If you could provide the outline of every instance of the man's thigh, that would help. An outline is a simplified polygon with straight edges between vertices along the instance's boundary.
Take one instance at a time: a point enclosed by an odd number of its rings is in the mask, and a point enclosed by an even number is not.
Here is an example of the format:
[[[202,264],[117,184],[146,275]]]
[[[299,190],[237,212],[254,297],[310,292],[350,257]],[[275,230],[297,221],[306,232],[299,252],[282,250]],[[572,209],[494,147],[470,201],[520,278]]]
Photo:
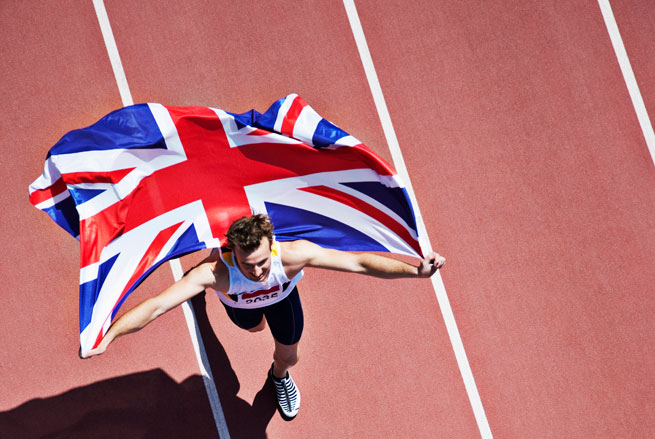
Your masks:
[[[301,337],[304,327],[304,318],[302,306],[297,288],[294,288],[291,294],[283,300],[271,306],[264,308],[264,313],[274,339],[281,344],[289,346],[297,344]]]

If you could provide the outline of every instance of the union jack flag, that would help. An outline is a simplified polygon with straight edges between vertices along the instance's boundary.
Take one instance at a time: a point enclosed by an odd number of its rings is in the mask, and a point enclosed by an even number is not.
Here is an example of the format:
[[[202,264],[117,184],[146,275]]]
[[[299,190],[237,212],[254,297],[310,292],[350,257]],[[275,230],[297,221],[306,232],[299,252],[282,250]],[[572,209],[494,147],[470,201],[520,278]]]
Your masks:
[[[157,266],[170,259],[202,249],[225,245],[224,234],[233,220],[254,213],[267,213],[272,219],[278,241],[306,239],[325,247],[347,250],[385,251],[416,256],[420,254],[414,214],[407,194],[394,170],[362,143],[320,116],[297,95],[293,94],[275,102],[263,115],[253,110],[241,115],[206,107],[170,107],[157,104],[139,104],[114,111],[89,127],[69,132],[48,152],[43,173],[30,187],[30,202],[80,241],[80,337],[82,354],[97,346],[108,329],[119,308],[129,295]]]

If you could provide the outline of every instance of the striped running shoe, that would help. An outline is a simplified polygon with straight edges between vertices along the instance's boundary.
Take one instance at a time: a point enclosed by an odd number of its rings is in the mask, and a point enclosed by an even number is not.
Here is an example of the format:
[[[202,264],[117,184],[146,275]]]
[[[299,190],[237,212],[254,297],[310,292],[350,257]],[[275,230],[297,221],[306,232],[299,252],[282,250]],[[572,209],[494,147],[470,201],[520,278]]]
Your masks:
[[[274,384],[276,392],[278,409],[284,420],[289,421],[295,418],[299,411],[301,399],[299,390],[287,370],[286,378],[279,379],[273,375],[273,364],[269,372],[269,376]]]

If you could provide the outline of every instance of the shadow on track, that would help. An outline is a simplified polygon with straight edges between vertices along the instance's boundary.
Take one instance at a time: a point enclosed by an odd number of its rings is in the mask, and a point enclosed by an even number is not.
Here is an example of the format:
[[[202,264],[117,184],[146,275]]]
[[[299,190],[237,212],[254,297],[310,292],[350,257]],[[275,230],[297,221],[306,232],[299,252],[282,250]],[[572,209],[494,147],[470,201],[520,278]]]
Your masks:
[[[12,410],[0,413],[0,437],[15,438],[72,438],[95,437],[99,438],[130,437],[148,438],[153,437],[176,437],[187,431],[197,430],[199,437],[211,437],[213,424],[201,376],[193,376],[178,384],[161,369],[157,369],[97,382],[90,385],[74,389],[50,398],[31,400]]]
[[[31,400],[11,410],[0,413],[0,437],[5,438],[177,438],[181,437],[214,438],[218,436],[201,375],[193,375],[179,384],[160,369],[143,372],[114,378],[70,390],[62,394],[48,398]],[[237,396],[240,384],[225,351],[213,331],[207,316],[204,293],[193,299],[194,308],[218,390],[220,399],[232,439],[266,439],[266,427],[277,410],[272,385],[266,378],[252,405]]]
[[[202,338],[204,342],[207,355],[211,367],[230,434],[232,439],[262,439],[267,437],[265,431],[270,421],[277,409],[273,385],[266,376],[262,387],[256,395],[251,405],[236,396],[240,388],[240,384],[223,347],[216,336],[210,324],[206,310],[205,294],[202,293],[192,299],[192,303]]]

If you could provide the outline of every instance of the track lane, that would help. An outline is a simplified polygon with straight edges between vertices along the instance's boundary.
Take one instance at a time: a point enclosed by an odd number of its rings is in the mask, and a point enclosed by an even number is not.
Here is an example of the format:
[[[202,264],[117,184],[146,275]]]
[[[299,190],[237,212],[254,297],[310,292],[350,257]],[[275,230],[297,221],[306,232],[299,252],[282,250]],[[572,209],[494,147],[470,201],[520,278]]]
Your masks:
[[[262,110],[274,100],[292,91],[298,92],[322,114],[351,132],[389,159],[355,47],[344,11],[316,3],[299,10],[294,6],[281,4],[263,7],[223,10],[202,2],[189,3],[170,14],[167,7],[140,5],[137,11],[128,3],[113,2],[107,8],[135,101],[156,100],[176,105],[204,104],[236,111],[246,111],[251,102]],[[266,431],[272,437],[287,435],[322,437],[326,434],[377,438],[382,430],[391,435],[416,434],[420,437],[436,432],[443,437],[460,437],[474,433],[476,429],[447,338],[440,322],[433,293],[429,284],[391,283],[309,272],[302,286],[306,312],[306,342],[301,346],[302,364],[293,371],[303,393],[303,414],[290,425],[273,416]],[[207,297],[207,314],[240,380],[238,396],[249,402],[256,399],[272,354],[269,334],[245,334],[231,326],[215,298]],[[391,292],[397,289],[412,291],[412,296],[403,295],[403,307],[398,306]],[[357,317],[365,309],[374,316],[371,323],[353,321],[353,308]],[[231,433],[240,429],[240,421],[226,413]],[[343,393],[343,397],[330,398],[325,395],[327,384]],[[246,38],[241,25],[246,9],[251,30]],[[357,291],[378,291],[386,300],[374,300],[378,296],[358,295]],[[403,393],[403,404],[395,408],[396,393]],[[349,331],[352,335],[346,346],[339,342]],[[427,311],[416,317],[415,309],[426,307]],[[379,330],[359,331],[362,324]],[[380,346],[389,352],[380,358]],[[406,332],[398,332],[397,327],[408,328]],[[216,62],[224,56],[227,62]]]
[[[476,9],[464,4],[420,2],[413,6],[358,4],[369,43],[401,145],[407,145],[405,157],[421,206],[433,214],[427,228],[437,248],[449,257],[449,267],[443,274],[492,430],[497,437],[605,437],[608,433],[647,436],[655,427],[647,418],[653,402],[649,392],[639,391],[640,383],[653,381],[652,339],[653,324],[648,317],[655,305],[648,295],[654,280],[649,266],[655,249],[652,214],[655,198],[651,163],[597,6],[564,1],[555,8],[538,2],[490,3]]]
[[[5,298],[0,313],[3,329],[0,340],[4,349],[0,357],[3,391],[0,397],[0,436],[14,437],[25,436],[41,437],[54,432],[83,435],[94,428],[129,435],[139,431],[156,431],[159,424],[172,434],[188,429],[186,421],[175,423],[171,412],[185,413],[190,421],[211,420],[202,381],[194,378],[198,368],[189,368],[178,356],[193,355],[186,332],[175,330],[175,323],[157,322],[146,330],[140,344],[117,342],[110,355],[87,361],[78,360],[79,334],[78,322],[79,244],[27,201],[27,187],[43,170],[43,161],[48,150],[66,131],[92,123],[121,104],[93,8],[89,2],[79,5],[39,4],[37,13],[33,4],[22,2],[2,2],[0,17],[6,37],[0,42],[6,69],[2,69],[2,100],[14,116],[3,119],[2,139],[3,161],[2,174],[6,183],[2,206],[9,213],[3,222],[3,245],[5,256],[2,273],[5,284]],[[143,292],[158,291],[172,281],[172,275],[160,272],[147,281]],[[112,427],[99,418],[89,425],[87,415],[96,411],[130,414],[115,418],[108,414]],[[125,306],[130,307],[140,297],[137,293]],[[140,399],[144,392],[151,394],[147,402]],[[185,405],[179,395],[192,396]],[[165,319],[175,322],[174,311]],[[178,319],[184,329],[181,309]],[[167,406],[158,405],[166,398]],[[163,340],[159,345],[151,340]]]
[[[5,375],[0,405],[3,410],[37,396],[48,396],[79,385],[81,380],[72,370],[79,362],[75,355],[78,335],[77,296],[79,248],[76,241],[30,204],[27,198],[27,186],[43,172],[43,161],[48,149],[71,127],[90,123],[98,116],[119,104],[111,84],[111,73],[100,63],[80,69],[77,60],[102,56],[104,49],[93,28],[95,17],[92,10],[73,15],[65,8],[42,5],[41,16],[35,17],[33,7],[22,2],[2,2],[0,17],[5,36],[0,43],[6,68],[2,70],[2,94],[4,105],[12,110],[3,118],[1,136],[3,155],[2,175],[6,185],[3,194],[3,208],[12,214],[4,218],[2,240],[5,258],[2,268],[2,277],[5,282],[5,300],[0,312],[3,328],[0,340],[3,346],[2,364],[12,373]],[[47,378],[41,381],[34,378],[49,370]]]

